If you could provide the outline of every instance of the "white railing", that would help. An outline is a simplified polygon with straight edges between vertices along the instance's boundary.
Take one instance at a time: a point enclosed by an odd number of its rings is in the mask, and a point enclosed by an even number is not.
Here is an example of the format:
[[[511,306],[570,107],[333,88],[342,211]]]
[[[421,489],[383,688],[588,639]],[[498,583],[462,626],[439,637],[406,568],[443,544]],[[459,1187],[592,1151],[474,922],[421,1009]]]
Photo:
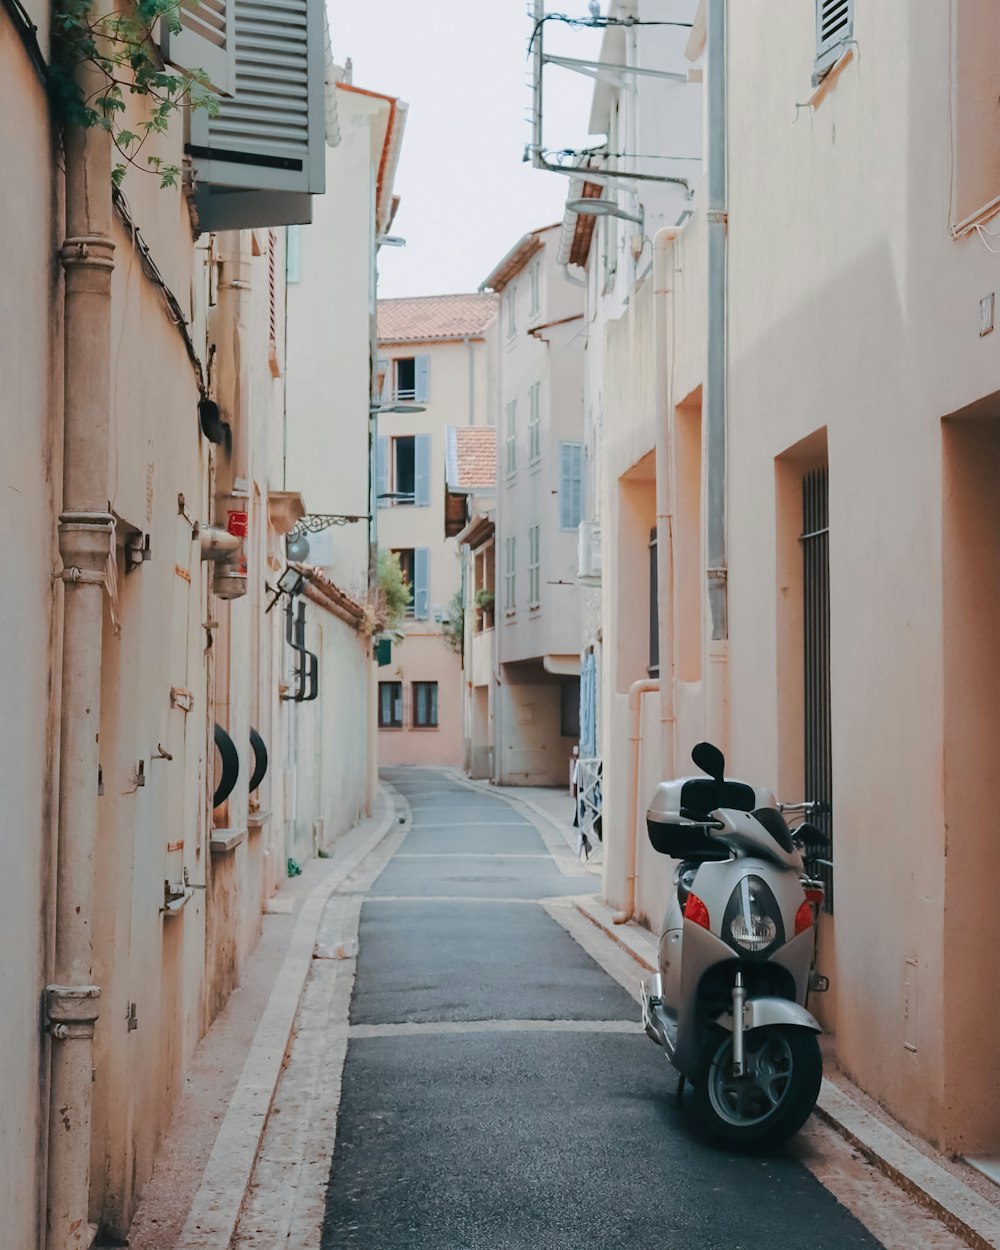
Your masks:
[[[602,823],[602,760],[598,758],[581,758],[576,761],[575,777],[578,827],[579,831],[579,855],[588,859],[601,843]]]

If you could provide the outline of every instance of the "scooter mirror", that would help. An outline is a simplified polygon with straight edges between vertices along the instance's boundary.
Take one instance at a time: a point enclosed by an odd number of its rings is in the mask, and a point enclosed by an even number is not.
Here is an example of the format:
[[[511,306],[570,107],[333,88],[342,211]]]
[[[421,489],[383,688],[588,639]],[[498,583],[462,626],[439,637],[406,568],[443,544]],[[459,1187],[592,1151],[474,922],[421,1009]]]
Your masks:
[[[720,783],[724,780],[725,766],[724,754],[715,746],[707,742],[701,742],[694,746],[691,756],[692,760],[697,767],[707,774],[715,781]]]

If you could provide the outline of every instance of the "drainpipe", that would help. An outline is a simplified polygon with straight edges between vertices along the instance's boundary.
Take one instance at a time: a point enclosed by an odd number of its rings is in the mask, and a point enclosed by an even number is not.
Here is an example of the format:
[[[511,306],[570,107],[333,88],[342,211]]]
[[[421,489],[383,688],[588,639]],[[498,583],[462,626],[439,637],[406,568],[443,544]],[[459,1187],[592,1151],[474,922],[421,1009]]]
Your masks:
[[[109,502],[111,283],[113,263],[110,137],[103,129],[65,126],[65,239],[59,255],[64,269],[64,451],[62,509],[59,519],[59,545],[64,583],[53,980],[45,989],[46,1028],[51,1037],[47,1179],[46,1245],[52,1250],[88,1247],[94,1230],[88,1227],[94,1042],[100,990],[93,982],[94,863],[98,831],[99,742],[105,580],[109,558],[114,552],[114,523]],[[103,74],[85,61],[77,73],[84,96],[92,99],[103,87]],[[97,22],[107,11],[107,3],[97,3],[91,15]]]
[[[251,261],[242,249],[243,232],[233,231],[219,235],[220,274],[217,305],[212,325],[213,340],[216,346],[216,373],[220,408],[231,429],[231,454],[216,457],[215,498],[216,524],[225,531],[229,512],[247,512],[249,505],[249,423],[248,375],[244,357],[249,340],[248,295],[251,289]],[[236,548],[217,562],[213,576],[213,593],[227,601],[247,594],[247,573],[244,543],[241,539]]]
[[[708,736],[725,750],[728,739],[728,668],[727,441],[727,163],[726,0],[708,0],[707,17],[708,203],[707,212],[708,291],[706,383],[706,585],[710,624],[706,679]]]
[[[643,694],[660,690],[660,681],[656,679],[640,679],[631,685],[628,694],[628,704],[631,720],[628,810],[626,828],[627,845],[625,906],[622,911],[614,915],[613,922],[617,925],[626,923],[635,916],[635,896],[637,849],[638,791],[641,736],[641,699]]]
[[[673,355],[670,335],[673,301],[674,244],[680,232],[675,227],[657,231],[653,241],[653,323],[655,374],[657,571],[662,743],[662,755],[666,776],[676,776],[674,681],[675,673],[674,572],[672,501],[674,492],[672,445],[673,377]]]

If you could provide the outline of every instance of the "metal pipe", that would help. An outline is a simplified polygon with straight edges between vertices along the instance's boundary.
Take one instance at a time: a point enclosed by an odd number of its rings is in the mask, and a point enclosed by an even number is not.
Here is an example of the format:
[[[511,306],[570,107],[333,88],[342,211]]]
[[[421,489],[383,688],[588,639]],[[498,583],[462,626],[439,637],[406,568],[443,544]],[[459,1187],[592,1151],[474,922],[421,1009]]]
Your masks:
[[[728,639],[726,490],[727,486],[727,405],[726,389],[727,343],[727,143],[726,46],[727,0],[708,0],[707,20],[708,200],[707,206],[708,308],[706,379],[706,432],[707,558],[706,576],[712,640]]]
[[[111,282],[113,263],[110,136],[102,127],[65,126],[65,239],[59,255],[65,273],[64,314],[63,488],[58,540],[64,581],[53,978],[45,991],[46,1026],[51,1038],[47,1175],[46,1245],[52,1250],[87,1247],[90,1243],[89,1206],[94,1039],[100,989],[93,984],[93,923],[98,816],[99,740],[105,584],[109,558],[114,558],[114,519],[110,512]],[[89,61],[82,61],[77,80],[86,99],[100,94],[104,73]],[[109,7],[99,1],[89,15],[98,23]]]
[[[626,825],[627,852],[626,865],[626,885],[625,906],[612,918],[615,924],[625,924],[635,916],[635,895],[637,851],[638,790],[640,758],[639,751],[642,739],[641,730],[641,695],[660,689],[660,681],[656,679],[640,679],[630,686],[628,694],[628,705],[631,717],[629,786]]]
[[[680,231],[674,227],[658,231],[653,240],[653,320],[655,375],[656,499],[658,623],[663,763],[666,775],[673,777],[676,772],[675,715],[674,692],[676,637],[674,614],[674,570],[672,501],[675,493],[672,448],[673,428],[673,353],[670,336],[673,314],[673,293],[674,245]]]

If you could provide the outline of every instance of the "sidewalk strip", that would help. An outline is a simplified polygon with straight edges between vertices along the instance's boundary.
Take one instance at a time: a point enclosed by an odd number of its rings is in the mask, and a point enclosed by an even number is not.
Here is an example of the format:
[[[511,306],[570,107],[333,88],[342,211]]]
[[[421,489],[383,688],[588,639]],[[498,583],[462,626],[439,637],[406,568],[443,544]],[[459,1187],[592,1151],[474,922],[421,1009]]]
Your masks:
[[[304,900],[277,981],[252,1042],[237,1085],[213,1147],[201,1182],[175,1250],[220,1250],[231,1245],[290,1038],[298,1004],[312,960],[316,934],[328,899],[385,837],[396,822],[395,808],[382,792],[379,813],[372,819],[373,829],[334,871]]]

